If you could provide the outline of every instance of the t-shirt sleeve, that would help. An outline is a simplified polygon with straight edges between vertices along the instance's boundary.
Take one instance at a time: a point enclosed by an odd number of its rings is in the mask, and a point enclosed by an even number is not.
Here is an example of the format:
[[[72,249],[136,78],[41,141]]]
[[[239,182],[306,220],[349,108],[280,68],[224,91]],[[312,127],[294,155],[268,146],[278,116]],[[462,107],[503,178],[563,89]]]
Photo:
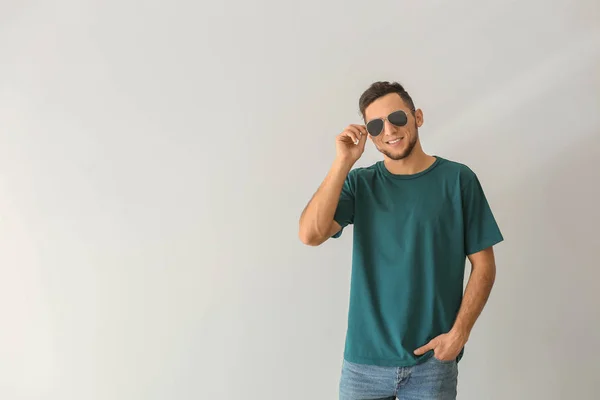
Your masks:
[[[476,175],[473,174],[461,189],[462,193],[462,201],[463,209],[465,254],[469,255],[485,249],[498,243],[503,241],[503,236],[496,221],[479,180]]]
[[[348,225],[353,223],[354,219],[355,196],[354,193],[354,171],[351,171],[346,178],[344,183],[342,189],[336,210],[334,215],[334,219],[342,228],[335,234],[331,237],[336,238],[341,236],[344,228]]]

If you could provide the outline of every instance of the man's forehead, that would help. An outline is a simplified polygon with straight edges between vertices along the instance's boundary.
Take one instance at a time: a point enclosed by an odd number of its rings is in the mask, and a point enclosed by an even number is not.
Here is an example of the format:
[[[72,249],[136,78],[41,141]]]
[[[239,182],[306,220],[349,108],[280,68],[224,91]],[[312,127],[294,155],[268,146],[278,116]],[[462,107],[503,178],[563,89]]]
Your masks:
[[[408,111],[408,109],[399,95],[395,93],[392,93],[379,98],[372,103],[366,108],[365,113],[366,118],[369,119],[385,117],[391,112],[396,111],[400,109]]]

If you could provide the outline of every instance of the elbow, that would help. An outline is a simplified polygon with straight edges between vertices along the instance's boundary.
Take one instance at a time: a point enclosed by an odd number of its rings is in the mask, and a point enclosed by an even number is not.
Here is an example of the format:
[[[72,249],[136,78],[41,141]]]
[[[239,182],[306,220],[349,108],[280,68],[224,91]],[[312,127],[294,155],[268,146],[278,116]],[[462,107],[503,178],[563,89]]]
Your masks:
[[[321,237],[315,234],[301,230],[300,230],[299,234],[299,238],[302,243],[309,246],[317,246],[321,245],[324,241]]]

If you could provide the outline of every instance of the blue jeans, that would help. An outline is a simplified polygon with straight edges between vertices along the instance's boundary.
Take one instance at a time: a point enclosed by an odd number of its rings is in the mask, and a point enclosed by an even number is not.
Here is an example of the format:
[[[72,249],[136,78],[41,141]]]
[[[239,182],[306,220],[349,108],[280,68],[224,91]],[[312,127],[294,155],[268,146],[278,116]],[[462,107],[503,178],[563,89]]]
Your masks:
[[[371,365],[356,364],[344,360],[342,370],[339,388],[339,400],[392,400],[396,399],[403,400],[455,400],[457,395],[457,385],[458,367],[456,361],[441,361],[432,356],[420,364],[410,367],[383,367]]]

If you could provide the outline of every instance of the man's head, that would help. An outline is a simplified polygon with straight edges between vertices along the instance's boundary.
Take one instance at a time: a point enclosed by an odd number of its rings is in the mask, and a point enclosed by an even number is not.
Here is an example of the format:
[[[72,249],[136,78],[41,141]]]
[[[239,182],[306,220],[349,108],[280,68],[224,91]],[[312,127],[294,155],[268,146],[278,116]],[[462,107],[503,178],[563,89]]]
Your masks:
[[[379,151],[392,160],[399,160],[409,156],[419,141],[418,134],[418,128],[423,124],[423,114],[421,110],[415,108],[412,98],[398,82],[374,82],[361,96],[359,102],[359,108],[369,132],[369,136]]]

